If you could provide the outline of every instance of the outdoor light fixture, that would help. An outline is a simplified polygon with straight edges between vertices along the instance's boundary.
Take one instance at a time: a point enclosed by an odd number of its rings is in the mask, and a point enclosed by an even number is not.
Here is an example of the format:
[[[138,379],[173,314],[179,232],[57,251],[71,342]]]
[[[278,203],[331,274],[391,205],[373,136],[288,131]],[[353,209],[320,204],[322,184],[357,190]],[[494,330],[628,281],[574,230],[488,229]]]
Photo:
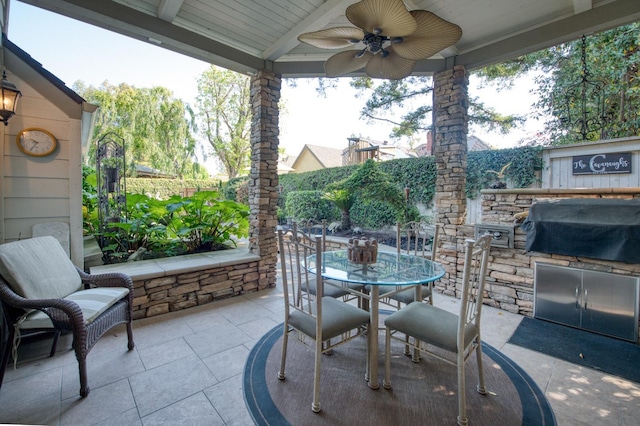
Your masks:
[[[583,35],[581,41],[581,75],[579,81],[567,87],[564,93],[557,98],[561,112],[559,119],[570,126],[570,132],[579,136],[584,140],[592,140],[601,137],[601,133],[609,121],[607,114],[605,101],[606,95],[604,82],[594,80],[591,73],[588,69],[586,54],[586,36]]]
[[[2,105],[0,109],[0,116],[5,125],[8,125],[8,121],[15,113],[18,101],[22,94],[13,83],[7,81],[6,75],[6,71],[3,71],[2,79],[0,89],[0,98],[2,102]]]

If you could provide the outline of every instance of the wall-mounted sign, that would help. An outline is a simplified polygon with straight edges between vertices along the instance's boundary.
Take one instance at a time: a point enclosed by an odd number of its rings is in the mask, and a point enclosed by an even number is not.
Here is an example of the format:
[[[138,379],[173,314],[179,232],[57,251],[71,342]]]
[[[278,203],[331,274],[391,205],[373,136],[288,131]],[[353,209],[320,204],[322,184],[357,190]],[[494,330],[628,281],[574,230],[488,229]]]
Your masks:
[[[611,174],[632,173],[631,159],[631,153],[604,153],[606,154],[601,154],[577,156],[573,156],[573,175],[592,174]]]

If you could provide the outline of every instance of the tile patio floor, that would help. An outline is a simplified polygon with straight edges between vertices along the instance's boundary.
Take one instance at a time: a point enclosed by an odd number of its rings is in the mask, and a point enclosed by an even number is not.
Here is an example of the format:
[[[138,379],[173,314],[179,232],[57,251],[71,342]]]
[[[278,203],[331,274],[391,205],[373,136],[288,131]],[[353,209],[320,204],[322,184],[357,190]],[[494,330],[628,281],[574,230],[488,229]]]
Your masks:
[[[0,393],[0,423],[67,425],[252,425],[253,421],[245,407],[242,390],[242,377],[245,361],[251,349],[261,336],[281,322],[283,307],[280,287],[217,302],[204,306],[134,322],[135,351],[127,352],[125,327],[118,327],[99,341],[89,354],[88,363],[90,394],[85,400],[78,398],[78,367],[68,337],[59,342],[57,354],[52,358],[36,355],[48,353],[50,341],[23,344],[21,362],[16,370],[8,366]],[[506,343],[522,317],[485,306],[483,312],[483,340],[504,353],[529,373],[543,391],[553,407],[559,425],[640,425],[640,384],[604,374]],[[455,311],[460,301],[437,294],[436,305]]]

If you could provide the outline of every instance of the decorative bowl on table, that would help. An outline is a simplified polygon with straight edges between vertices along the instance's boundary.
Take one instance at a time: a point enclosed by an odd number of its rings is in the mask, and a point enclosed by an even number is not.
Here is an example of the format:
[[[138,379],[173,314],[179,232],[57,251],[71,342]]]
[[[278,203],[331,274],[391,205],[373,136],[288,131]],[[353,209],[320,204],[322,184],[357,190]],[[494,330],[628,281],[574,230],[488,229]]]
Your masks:
[[[368,239],[366,236],[361,238],[350,238],[348,241],[347,252],[349,261],[359,264],[369,264],[376,263],[378,251],[378,242],[374,239]]]

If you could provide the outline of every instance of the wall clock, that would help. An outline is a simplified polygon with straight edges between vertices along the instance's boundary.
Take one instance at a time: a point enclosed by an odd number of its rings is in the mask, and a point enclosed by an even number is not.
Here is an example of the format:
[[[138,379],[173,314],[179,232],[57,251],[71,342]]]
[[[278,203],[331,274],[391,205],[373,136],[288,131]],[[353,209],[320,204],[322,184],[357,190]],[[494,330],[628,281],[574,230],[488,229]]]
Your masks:
[[[30,156],[41,157],[51,154],[57,148],[57,140],[51,133],[46,130],[39,128],[26,128],[19,132],[16,139],[17,145],[22,152]]]

